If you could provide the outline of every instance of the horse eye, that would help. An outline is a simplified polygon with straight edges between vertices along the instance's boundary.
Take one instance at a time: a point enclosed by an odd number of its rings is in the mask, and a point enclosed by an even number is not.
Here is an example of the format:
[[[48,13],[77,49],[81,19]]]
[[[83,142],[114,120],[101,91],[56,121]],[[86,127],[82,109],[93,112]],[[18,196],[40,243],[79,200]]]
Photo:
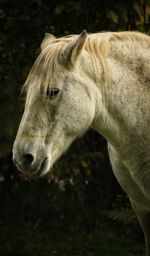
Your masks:
[[[60,91],[60,89],[58,88],[50,88],[50,89],[46,91],[46,96],[52,98],[56,97]]]

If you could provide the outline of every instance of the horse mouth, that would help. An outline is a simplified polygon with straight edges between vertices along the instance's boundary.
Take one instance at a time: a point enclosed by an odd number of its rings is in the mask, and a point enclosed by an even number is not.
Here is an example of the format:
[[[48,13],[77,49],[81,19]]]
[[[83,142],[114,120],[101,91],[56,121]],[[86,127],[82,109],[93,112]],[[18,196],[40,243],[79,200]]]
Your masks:
[[[48,158],[46,157],[45,157],[40,166],[36,166],[31,170],[28,169],[30,168],[24,169],[22,169],[21,166],[17,165],[17,167],[21,173],[20,175],[22,178],[29,179],[33,179],[35,177],[41,177],[45,176],[48,172],[49,168],[47,167],[49,166],[48,162]]]
[[[49,158],[45,157],[40,166],[36,167],[35,168],[35,169],[32,173],[33,176],[41,177],[45,175],[48,171],[48,159]]]
[[[48,170],[48,158],[46,157],[43,161],[40,168],[35,174],[36,174],[41,177],[45,175],[48,171],[47,168]]]

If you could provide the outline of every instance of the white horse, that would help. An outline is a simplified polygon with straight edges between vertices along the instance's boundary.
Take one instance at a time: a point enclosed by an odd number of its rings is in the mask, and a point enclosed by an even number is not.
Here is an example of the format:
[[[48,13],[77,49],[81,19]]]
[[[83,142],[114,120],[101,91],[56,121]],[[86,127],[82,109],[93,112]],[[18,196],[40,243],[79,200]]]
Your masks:
[[[26,98],[25,110],[20,124],[13,148],[13,159],[18,168],[22,172],[30,172],[34,175],[44,175],[50,171],[53,164],[64,152],[75,139],[80,136],[90,127],[95,129],[107,139],[109,154],[114,174],[122,187],[129,197],[132,205],[137,215],[145,236],[146,248],[146,255],[150,256],[150,37],[137,32],[124,32],[116,33],[112,32],[92,34],[88,35],[85,30],[79,35],[74,35],[57,39],[50,34],[46,34],[41,46],[41,53],[32,68],[25,84]]]

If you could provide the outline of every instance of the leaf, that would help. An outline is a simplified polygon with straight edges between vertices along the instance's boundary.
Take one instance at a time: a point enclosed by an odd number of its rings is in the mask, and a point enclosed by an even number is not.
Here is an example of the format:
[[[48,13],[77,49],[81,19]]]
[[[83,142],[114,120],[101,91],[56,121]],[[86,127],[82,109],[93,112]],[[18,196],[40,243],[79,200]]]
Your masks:
[[[55,11],[54,11],[56,15],[60,15],[64,10],[64,5],[58,5],[57,7],[56,5]]]
[[[113,10],[109,10],[107,14],[108,18],[110,18],[114,23],[118,23],[119,17]]]

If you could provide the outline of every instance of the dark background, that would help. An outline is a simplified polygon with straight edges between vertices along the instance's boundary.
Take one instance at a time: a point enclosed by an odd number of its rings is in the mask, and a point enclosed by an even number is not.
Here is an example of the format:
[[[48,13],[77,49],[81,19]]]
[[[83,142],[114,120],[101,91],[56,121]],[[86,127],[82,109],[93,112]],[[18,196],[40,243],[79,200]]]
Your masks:
[[[81,139],[75,142],[67,152],[54,167],[55,176],[51,180],[50,176],[44,179],[28,179],[20,175],[12,163],[12,146],[22,113],[23,105],[20,95],[21,88],[30,69],[40,50],[40,44],[46,32],[52,33],[58,36],[79,33],[86,28],[88,32],[109,31],[136,30],[149,33],[150,27],[150,1],[138,0],[134,1],[128,0],[94,0],[90,1],[82,0],[29,0],[0,0],[0,255],[30,255],[51,256],[55,255],[64,256],[70,255],[77,256],[122,255],[120,256],[142,255],[144,247],[143,237],[135,216],[125,195],[114,178],[108,158],[106,141],[98,134],[91,130]]]

